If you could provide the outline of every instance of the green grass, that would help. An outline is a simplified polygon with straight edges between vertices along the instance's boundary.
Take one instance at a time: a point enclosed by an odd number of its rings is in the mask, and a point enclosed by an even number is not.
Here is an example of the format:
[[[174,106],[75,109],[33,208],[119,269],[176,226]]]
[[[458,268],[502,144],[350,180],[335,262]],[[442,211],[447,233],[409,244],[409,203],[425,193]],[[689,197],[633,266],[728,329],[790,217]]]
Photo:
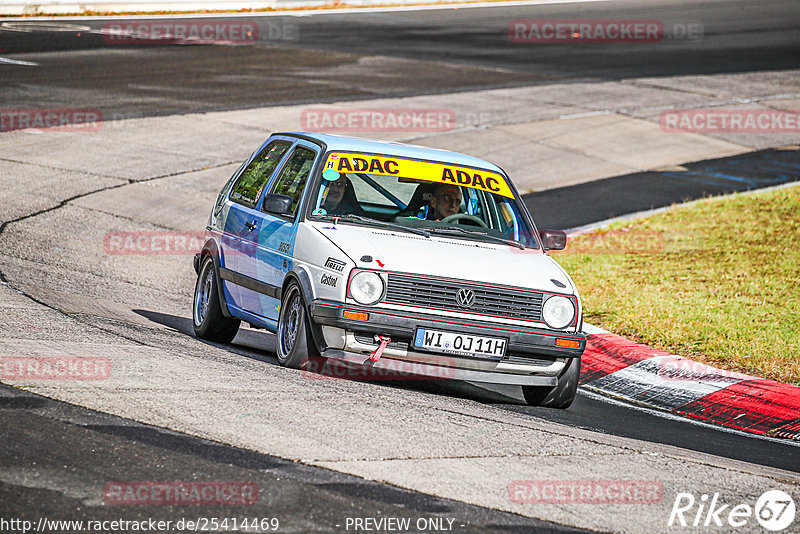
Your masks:
[[[794,384],[800,383],[800,186],[772,191],[704,200],[644,219],[616,225],[607,230],[585,234],[569,242],[566,251],[553,255],[573,277],[581,293],[586,321],[631,339],[718,367]]]

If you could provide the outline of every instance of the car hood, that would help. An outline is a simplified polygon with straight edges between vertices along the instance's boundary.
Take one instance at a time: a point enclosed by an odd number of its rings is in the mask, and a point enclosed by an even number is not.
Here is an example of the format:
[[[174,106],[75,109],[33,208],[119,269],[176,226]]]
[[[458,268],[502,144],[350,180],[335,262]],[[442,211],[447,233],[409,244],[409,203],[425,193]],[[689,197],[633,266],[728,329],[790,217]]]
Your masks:
[[[436,276],[512,286],[566,294],[576,294],[572,281],[562,268],[549,256],[536,249],[522,249],[504,244],[435,235],[431,234],[430,239],[420,235],[383,228],[339,223],[335,225],[329,222],[320,223],[312,222],[312,227],[333,242],[359,267],[390,271]],[[370,262],[362,261],[363,256],[369,256],[374,260]]]

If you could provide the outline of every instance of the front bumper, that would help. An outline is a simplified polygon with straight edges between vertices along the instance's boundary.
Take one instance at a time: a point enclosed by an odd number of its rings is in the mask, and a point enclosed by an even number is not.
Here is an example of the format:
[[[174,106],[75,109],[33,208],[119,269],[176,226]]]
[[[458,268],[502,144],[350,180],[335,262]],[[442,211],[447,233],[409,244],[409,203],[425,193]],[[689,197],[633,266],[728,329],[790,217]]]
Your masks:
[[[421,366],[445,366],[459,370],[451,378],[459,380],[526,385],[555,385],[556,378],[571,358],[579,358],[585,350],[587,336],[582,333],[570,334],[531,328],[440,316],[410,311],[400,311],[358,306],[331,301],[317,300],[312,303],[309,312],[315,324],[334,328],[344,332],[340,346],[323,351],[324,356],[356,364],[365,362],[365,356],[378,346],[372,339],[377,334],[389,336],[393,339],[384,353],[386,358],[412,361]],[[411,343],[418,327],[485,336],[507,338],[508,346],[504,358],[471,357],[416,351]],[[369,321],[343,318],[344,311],[369,313]],[[556,346],[556,339],[579,341],[578,349]],[[438,373],[441,369],[419,367],[425,372]]]

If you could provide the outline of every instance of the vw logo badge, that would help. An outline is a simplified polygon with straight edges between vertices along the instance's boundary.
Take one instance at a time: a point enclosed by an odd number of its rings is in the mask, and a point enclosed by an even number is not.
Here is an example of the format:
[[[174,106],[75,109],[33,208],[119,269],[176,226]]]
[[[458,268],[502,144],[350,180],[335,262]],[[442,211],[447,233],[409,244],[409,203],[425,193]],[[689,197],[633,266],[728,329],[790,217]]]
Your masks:
[[[461,307],[468,308],[472,307],[475,301],[475,293],[470,289],[462,288],[457,291],[456,297],[456,301]]]

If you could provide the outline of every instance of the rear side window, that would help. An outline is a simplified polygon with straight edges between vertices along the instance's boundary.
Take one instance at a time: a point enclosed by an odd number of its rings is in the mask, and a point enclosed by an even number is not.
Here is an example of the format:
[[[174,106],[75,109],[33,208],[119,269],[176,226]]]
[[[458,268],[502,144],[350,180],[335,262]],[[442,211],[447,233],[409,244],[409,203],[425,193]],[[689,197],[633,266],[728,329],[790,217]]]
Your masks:
[[[316,155],[314,151],[302,147],[298,147],[289,160],[274,183],[271,193],[285,195],[292,198],[292,216],[296,213],[299,204],[314,162]]]
[[[235,201],[242,203],[251,207],[255,206],[261,193],[267,182],[291,144],[284,141],[276,141],[267,145],[243,172],[233,188],[230,198]]]

